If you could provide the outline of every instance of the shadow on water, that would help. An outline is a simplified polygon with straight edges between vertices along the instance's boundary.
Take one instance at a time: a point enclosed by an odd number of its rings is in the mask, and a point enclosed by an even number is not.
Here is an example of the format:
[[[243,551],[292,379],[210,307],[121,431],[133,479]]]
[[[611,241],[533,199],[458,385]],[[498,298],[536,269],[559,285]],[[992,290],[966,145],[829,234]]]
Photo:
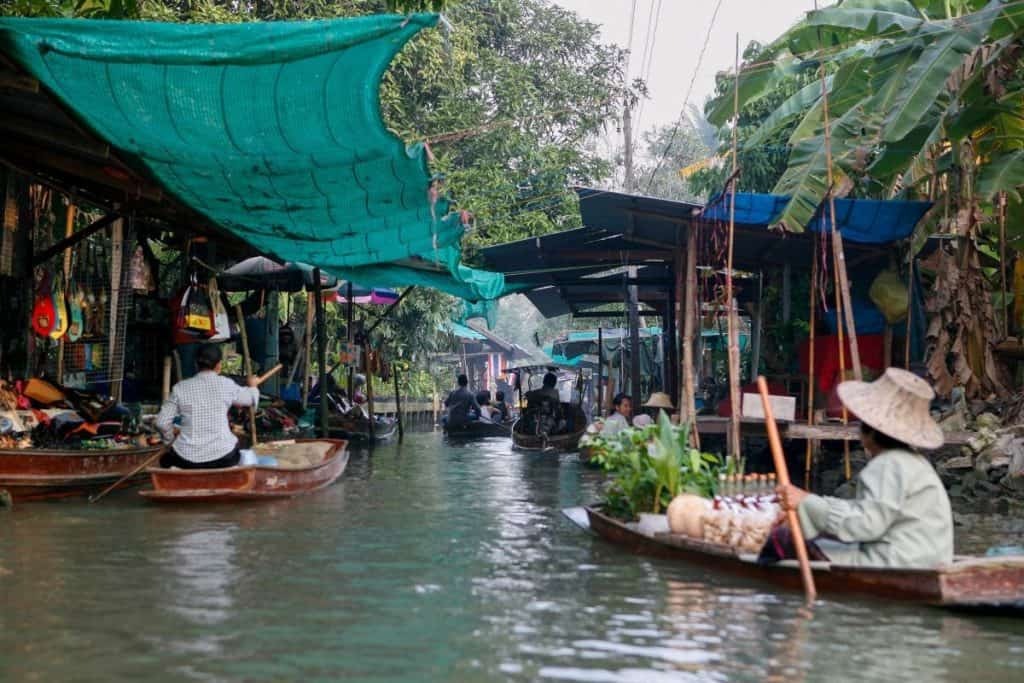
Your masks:
[[[446,444],[439,433],[408,434],[406,442],[353,453],[346,474],[331,488],[308,497],[263,504],[164,507],[124,491],[93,507],[79,501],[20,506],[0,516],[0,680],[185,680],[562,681],[690,681],[839,680],[1020,681],[1024,675],[1024,623],[1020,620],[975,617],[872,601],[821,601],[811,613],[801,610],[803,597],[668,562],[629,555],[579,530],[560,514],[561,509],[594,500],[602,475],[582,467],[575,456],[512,452],[508,439]]]

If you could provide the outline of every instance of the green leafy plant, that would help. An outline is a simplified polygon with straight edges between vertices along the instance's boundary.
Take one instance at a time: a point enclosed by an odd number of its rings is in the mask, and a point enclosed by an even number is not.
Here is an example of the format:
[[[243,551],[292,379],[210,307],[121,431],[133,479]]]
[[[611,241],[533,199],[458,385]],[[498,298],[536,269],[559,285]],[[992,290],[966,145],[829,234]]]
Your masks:
[[[591,460],[601,466],[611,477],[605,492],[605,509],[613,515],[631,519],[643,512],[661,512],[679,493],[691,493],[706,497],[714,496],[718,473],[723,464],[717,456],[703,453],[689,445],[689,426],[679,427],[672,424],[667,415],[662,413],[657,424],[641,428],[630,428],[611,436],[596,434],[588,435],[586,445],[591,451]]]

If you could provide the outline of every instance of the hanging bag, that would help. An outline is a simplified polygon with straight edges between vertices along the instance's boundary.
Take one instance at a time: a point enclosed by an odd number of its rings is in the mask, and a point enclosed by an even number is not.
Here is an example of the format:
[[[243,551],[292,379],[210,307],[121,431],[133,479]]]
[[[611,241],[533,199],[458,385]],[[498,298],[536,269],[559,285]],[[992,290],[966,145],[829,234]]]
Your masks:
[[[208,291],[213,319],[214,333],[208,341],[215,342],[221,342],[230,340],[232,336],[230,318],[224,305],[222,296],[217,287],[216,278],[211,278],[208,285]]]

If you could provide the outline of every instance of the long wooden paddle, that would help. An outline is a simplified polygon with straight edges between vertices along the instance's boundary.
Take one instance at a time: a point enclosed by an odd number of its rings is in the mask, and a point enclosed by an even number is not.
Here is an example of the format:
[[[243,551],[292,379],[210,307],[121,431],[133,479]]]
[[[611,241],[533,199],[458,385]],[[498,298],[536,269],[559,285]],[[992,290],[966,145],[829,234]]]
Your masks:
[[[758,376],[757,381],[758,389],[761,396],[767,433],[779,485],[786,488],[791,485],[788,469],[784,456],[779,434],[772,410],[767,383],[763,376]],[[790,508],[786,513],[798,559],[807,602],[812,603],[816,598],[816,590],[805,543],[804,538],[796,510]]]
[[[164,455],[169,450],[176,440],[178,435],[176,433],[171,441],[165,444],[152,456],[145,461],[138,467],[115,482],[98,494],[89,497],[88,502],[91,504],[98,501],[127,480],[133,477]]]

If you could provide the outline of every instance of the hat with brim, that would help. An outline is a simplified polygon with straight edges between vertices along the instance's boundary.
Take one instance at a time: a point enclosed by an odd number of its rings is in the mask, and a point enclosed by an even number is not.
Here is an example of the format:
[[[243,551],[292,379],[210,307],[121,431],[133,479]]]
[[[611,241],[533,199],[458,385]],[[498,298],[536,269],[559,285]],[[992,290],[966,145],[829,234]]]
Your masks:
[[[905,370],[890,367],[883,375],[873,382],[853,381],[842,382],[838,388],[838,396],[849,411],[853,413],[861,422],[890,437],[916,448],[929,450],[941,447],[944,442],[944,435],[940,427],[930,414],[930,404],[935,394],[926,381]]]
[[[669,410],[674,410],[674,406],[670,398],[666,393],[660,392],[655,392],[650,395],[648,402],[644,403],[642,407],[649,408],[657,408]]]

